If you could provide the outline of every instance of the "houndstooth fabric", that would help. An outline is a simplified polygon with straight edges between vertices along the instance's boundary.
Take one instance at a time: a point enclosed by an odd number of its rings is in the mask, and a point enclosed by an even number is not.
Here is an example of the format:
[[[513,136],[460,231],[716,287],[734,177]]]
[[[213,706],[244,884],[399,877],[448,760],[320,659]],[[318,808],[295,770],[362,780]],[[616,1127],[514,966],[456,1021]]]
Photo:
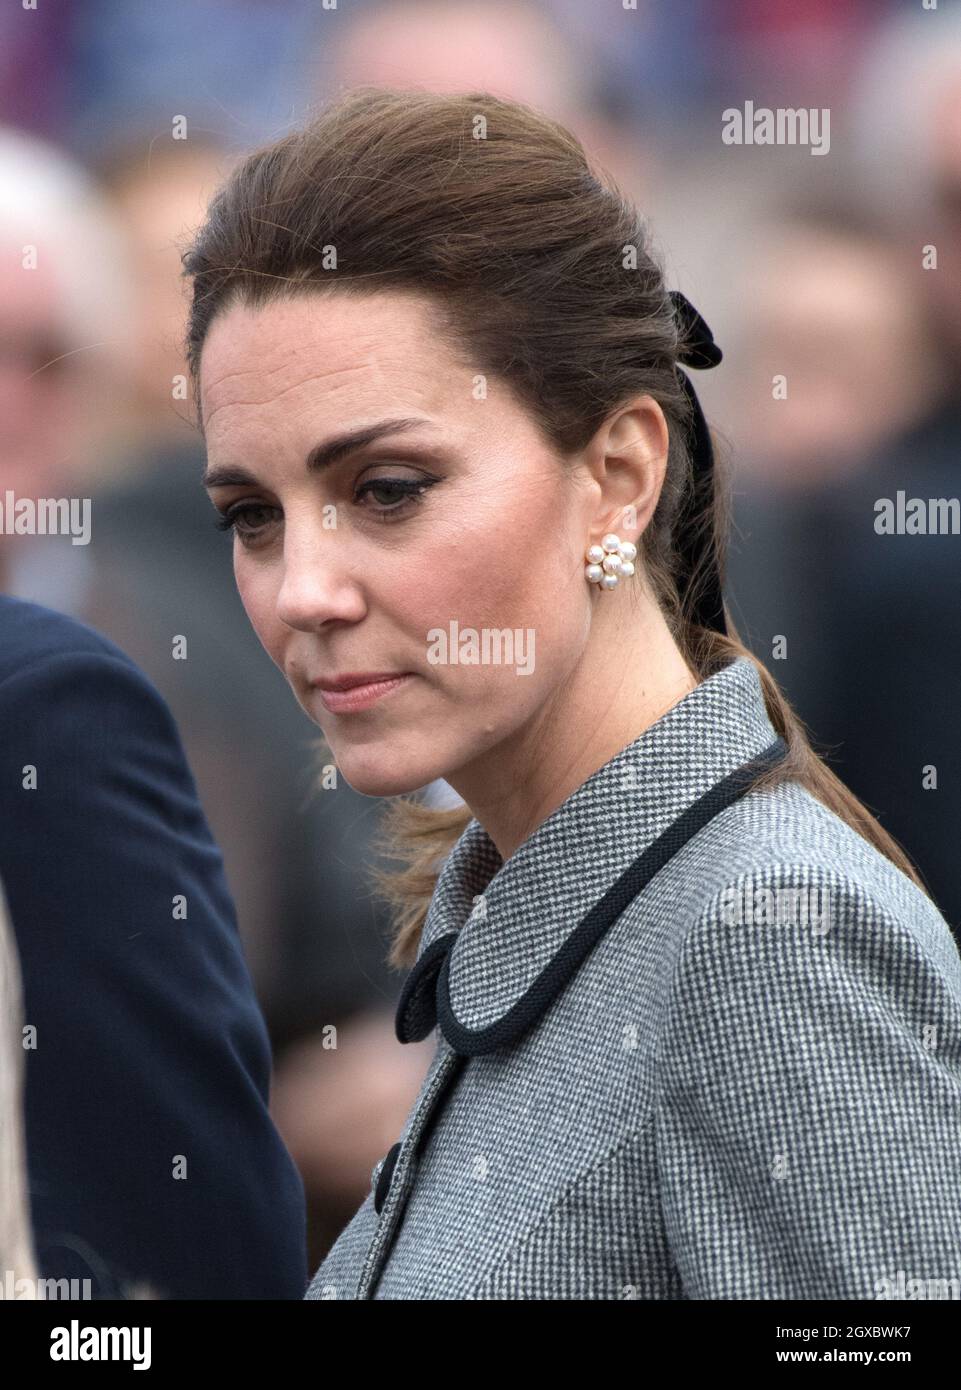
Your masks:
[[[798,784],[789,782],[767,792],[751,790],[705,825],[657,872],[515,1043],[462,1056],[438,1027],[436,1055],[402,1132],[376,1211],[379,1164],[368,1196],[315,1275],[306,1298],[541,1299],[864,1299],[944,1296],[961,1277],[961,960],[945,919],[908,878]],[[576,790],[504,864],[480,824],[472,820],[446,862],[433,897],[411,980],[423,972],[398,1033],[421,1037],[433,1023],[441,993],[458,1025],[479,1030],[510,1014],[619,873],[708,788],[775,741],[755,666],[741,657],[705,681]],[[431,957],[447,961],[439,979]]]

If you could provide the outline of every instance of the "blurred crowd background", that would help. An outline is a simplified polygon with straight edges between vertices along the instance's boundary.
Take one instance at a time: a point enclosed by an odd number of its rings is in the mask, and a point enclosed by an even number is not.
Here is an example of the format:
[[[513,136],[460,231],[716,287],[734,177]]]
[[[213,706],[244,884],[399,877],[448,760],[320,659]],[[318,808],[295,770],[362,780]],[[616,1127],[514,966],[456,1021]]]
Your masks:
[[[157,684],[176,716],[211,826],[223,850],[245,948],[274,1047],[273,1114],[306,1182],[313,1269],[369,1189],[371,1167],[397,1138],[429,1060],[429,1044],[400,1047],[392,1031],[400,978],[386,968],[387,921],[366,880],[381,804],[346,787],[318,789],[313,728],[253,635],[234,588],[230,547],[199,484],[204,452],[188,401],[177,395],[185,307],[178,260],[220,179],[247,150],[299,123],[327,99],[358,83],[492,91],[532,103],[573,127],[594,159],[647,214],[671,279],[702,310],[726,356],[721,369],[695,381],[733,477],[734,522],[727,601],[741,635],[778,677],[823,755],[913,857],[952,928],[961,926],[958,832],[961,826],[961,536],[875,534],[877,499],[958,497],[961,436],[961,14],[946,0],[932,10],[917,0],[636,0],[342,0],[330,9],[319,0],[85,0],[81,6],[41,1],[36,10],[8,4],[0,15],[0,486],[19,497],[91,496],[93,543],[0,535],[0,590],[77,615],[120,643]],[[722,143],[722,111],[755,106],[830,109],[830,151]],[[46,250],[38,273],[22,275],[18,248],[32,242]],[[320,1030],[334,1023],[341,1033],[336,1055],[324,1048]],[[173,635],[188,636],[189,660],[172,660]],[[453,793],[437,783],[422,794],[439,801]],[[788,380],[787,399],[774,399],[775,376]]]

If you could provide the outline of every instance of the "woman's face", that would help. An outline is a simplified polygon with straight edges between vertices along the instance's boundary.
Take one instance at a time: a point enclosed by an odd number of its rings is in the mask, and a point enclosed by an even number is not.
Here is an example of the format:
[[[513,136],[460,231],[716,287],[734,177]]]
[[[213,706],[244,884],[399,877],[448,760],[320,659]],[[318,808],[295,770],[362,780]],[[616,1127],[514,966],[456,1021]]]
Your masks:
[[[253,627],[305,711],[322,730],[349,785],[367,795],[396,795],[455,774],[541,719],[577,664],[590,632],[591,588],[584,580],[583,559],[597,491],[559,460],[503,384],[478,375],[441,345],[427,297],[396,292],[360,297],[337,291],[251,308],[236,304],[214,319],[202,355],[200,390],[208,458],[208,492],[217,509],[235,520],[234,565],[239,592]],[[395,679],[352,695],[326,693],[321,686],[360,676]],[[358,439],[333,454],[331,444],[353,434]],[[476,633],[476,663],[468,662],[470,631]]]

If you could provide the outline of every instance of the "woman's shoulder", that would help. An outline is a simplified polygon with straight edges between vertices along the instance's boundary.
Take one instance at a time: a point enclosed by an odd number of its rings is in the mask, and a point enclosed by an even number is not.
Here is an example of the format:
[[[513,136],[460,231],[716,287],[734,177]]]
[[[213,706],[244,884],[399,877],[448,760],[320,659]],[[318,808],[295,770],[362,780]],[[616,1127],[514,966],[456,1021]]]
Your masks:
[[[900,956],[902,970],[909,958],[927,965],[940,975],[961,1004],[961,956],[951,928],[932,899],[896,865],[799,783],[790,781],[745,796],[721,813],[688,847],[687,882],[698,884],[695,894],[689,895],[681,929],[687,952],[747,950],[773,960],[823,947],[837,964],[851,964],[859,957],[891,961]]]

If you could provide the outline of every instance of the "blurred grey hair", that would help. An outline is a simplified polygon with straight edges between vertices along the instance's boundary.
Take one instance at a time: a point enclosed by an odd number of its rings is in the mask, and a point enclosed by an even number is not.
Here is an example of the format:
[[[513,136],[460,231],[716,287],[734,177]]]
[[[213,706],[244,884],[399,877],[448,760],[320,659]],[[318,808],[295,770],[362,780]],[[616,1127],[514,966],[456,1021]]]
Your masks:
[[[22,1001],[20,971],[13,934],[2,889],[0,884],[0,1282],[9,1270],[11,1280],[30,1280],[35,1298],[37,1277],[29,1215],[27,1175],[22,1112],[23,1086]]]
[[[128,368],[132,352],[134,324],[134,281],[128,243],[107,202],[83,168],[46,141],[0,125],[0,245],[6,250],[37,246],[38,266],[50,269],[56,279],[62,327],[69,350],[88,349],[100,364],[107,363],[121,374]],[[86,366],[86,351],[77,355]]]

